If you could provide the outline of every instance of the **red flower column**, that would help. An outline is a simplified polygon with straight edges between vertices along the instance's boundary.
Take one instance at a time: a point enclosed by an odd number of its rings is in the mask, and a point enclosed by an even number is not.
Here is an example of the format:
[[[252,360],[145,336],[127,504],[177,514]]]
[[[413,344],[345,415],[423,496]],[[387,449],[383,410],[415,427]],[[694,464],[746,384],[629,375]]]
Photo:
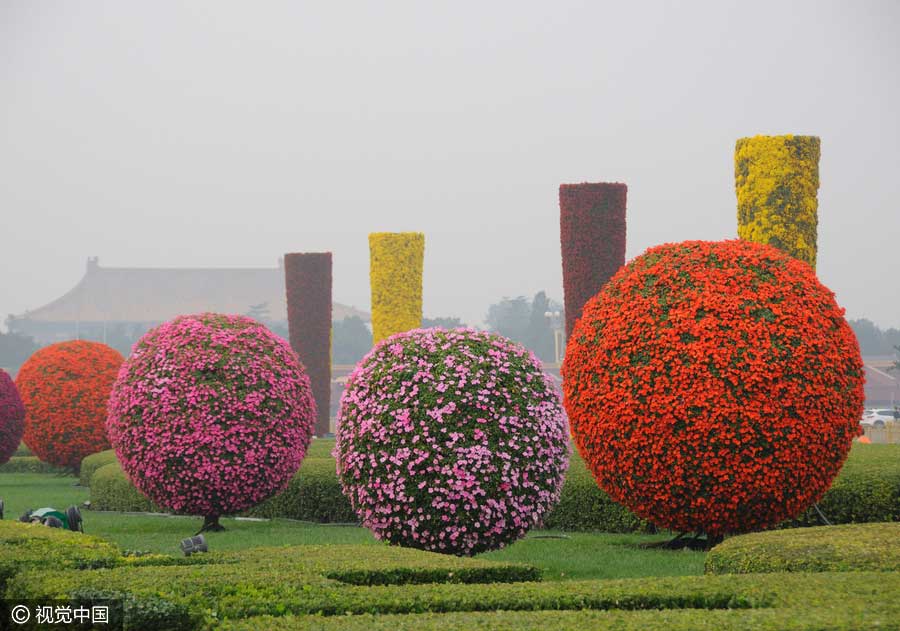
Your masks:
[[[330,432],[331,355],[332,299],[332,253],[290,253],[285,255],[284,262],[290,344],[304,365],[310,378],[312,390],[318,412],[314,434],[320,437]]]
[[[600,291],[604,284],[624,265],[626,238],[626,206],[627,186],[622,183],[583,183],[579,184],[562,184],[559,188],[561,245],[563,271],[566,337],[570,336],[585,303]]]

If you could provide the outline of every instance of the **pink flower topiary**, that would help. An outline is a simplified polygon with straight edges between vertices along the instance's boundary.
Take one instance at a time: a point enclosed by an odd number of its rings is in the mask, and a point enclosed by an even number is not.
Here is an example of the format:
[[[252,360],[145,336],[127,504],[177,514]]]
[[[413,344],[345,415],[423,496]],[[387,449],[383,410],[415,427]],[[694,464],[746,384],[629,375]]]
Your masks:
[[[0,370],[0,465],[5,464],[15,452],[19,445],[23,436],[25,421],[25,409],[14,382],[5,371]]]
[[[381,342],[354,368],[341,399],[335,453],[342,489],[365,525],[380,539],[399,545],[466,556],[501,547],[525,535],[557,503],[569,460],[568,433],[557,390],[533,354],[504,337],[467,329],[426,329],[397,334]]]
[[[308,447],[316,416],[315,405],[303,366],[286,343],[254,320],[240,316],[204,314],[179,317],[146,333],[120,371],[110,399],[107,427],[111,442],[126,474],[140,491],[156,503],[176,512],[205,515],[209,526],[215,526],[219,515],[237,512],[254,505],[282,490],[299,467]]]

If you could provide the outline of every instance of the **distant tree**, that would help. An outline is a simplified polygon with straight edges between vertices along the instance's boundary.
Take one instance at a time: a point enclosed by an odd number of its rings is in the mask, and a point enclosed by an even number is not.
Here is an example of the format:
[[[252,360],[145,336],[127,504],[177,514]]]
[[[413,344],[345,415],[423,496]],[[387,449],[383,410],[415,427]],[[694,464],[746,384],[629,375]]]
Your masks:
[[[513,298],[503,298],[500,302],[490,306],[486,319],[490,329],[522,344],[533,351],[543,361],[553,361],[555,349],[551,322],[546,316],[547,311],[563,311],[561,304],[548,298],[545,291],[539,291],[533,298],[530,304],[524,296]]]
[[[15,374],[19,368],[34,352],[40,348],[32,337],[13,332],[8,333],[0,333],[0,367],[8,370],[11,374]]]
[[[862,355],[883,355],[889,353],[889,347],[885,348],[883,333],[873,322],[865,318],[854,320],[850,320],[849,323],[857,337],[859,344]]]
[[[449,329],[463,327],[466,325],[457,317],[448,317],[426,318],[423,317],[422,322],[422,328],[426,328],[439,327]]]
[[[491,330],[516,341],[524,342],[531,317],[531,306],[525,296],[519,296],[515,298],[503,297],[500,302],[490,305],[485,321]]]
[[[900,345],[895,345],[894,348],[897,359],[894,362],[894,364],[891,370],[896,371],[900,371]]]
[[[356,315],[333,322],[332,337],[332,364],[355,364],[372,348],[372,333],[365,322]]]

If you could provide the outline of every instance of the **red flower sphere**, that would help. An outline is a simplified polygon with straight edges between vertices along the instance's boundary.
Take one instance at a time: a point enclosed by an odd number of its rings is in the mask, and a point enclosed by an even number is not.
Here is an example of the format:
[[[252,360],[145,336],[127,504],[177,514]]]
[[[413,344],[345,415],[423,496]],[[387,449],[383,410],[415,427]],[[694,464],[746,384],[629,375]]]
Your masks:
[[[5,371],[0,370],[0,465],[5,464],[15,452],[22,438],[24,428],[25,410],[15,385],[13,381]]]
[[[799,514],[824,494],[843,463],[859,428],[864,399],[864,374],[858,343],[832,293],[819,282],[812,267],[770,246],[740,240],[719,242],[694,241],[654,247],[619,271],[596,297],[588,302],[568,344],[563,369],[565,405],[577,444],[600,486],[617,501],[661,527],[716,536],[765,528]]]
[[[33,354],[20,369],[16,381],[26,412],[24,441],[31,451],[43,461],[58,466],[77,470],[83,457],[110,448],[105,427],[108,399],[123,358],[119,352],[102,343],[87,341],[68,341],[42,348]]]

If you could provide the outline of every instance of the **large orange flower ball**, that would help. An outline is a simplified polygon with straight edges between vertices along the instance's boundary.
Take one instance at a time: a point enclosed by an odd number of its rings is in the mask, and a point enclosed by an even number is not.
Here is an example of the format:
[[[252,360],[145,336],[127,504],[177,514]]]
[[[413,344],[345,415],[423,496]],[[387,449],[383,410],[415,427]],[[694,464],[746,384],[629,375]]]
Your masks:
[[[824,495],[847,456],[863,410],[863,367],[857,341],[831,291],[820,283],[811,267],[770,246],[737,240],[720,242],[695,241],[654,247],[622,268],[585,307],[567,346],[563,369],[565,405],[577,445],[599,484],[617,501],[659,526],[682,532],[706,533],[711,536],[762,529],[797,515]]]
[[[123,358],[119,352],[102,343],[86,341],[68,341],[42,348],[33,354],[20,369],[16,382],[26,413],[24,441],[30,450],[43,461],[58,466],[77,470],[83,457],[110,448],[106,433],[107,402]]]

